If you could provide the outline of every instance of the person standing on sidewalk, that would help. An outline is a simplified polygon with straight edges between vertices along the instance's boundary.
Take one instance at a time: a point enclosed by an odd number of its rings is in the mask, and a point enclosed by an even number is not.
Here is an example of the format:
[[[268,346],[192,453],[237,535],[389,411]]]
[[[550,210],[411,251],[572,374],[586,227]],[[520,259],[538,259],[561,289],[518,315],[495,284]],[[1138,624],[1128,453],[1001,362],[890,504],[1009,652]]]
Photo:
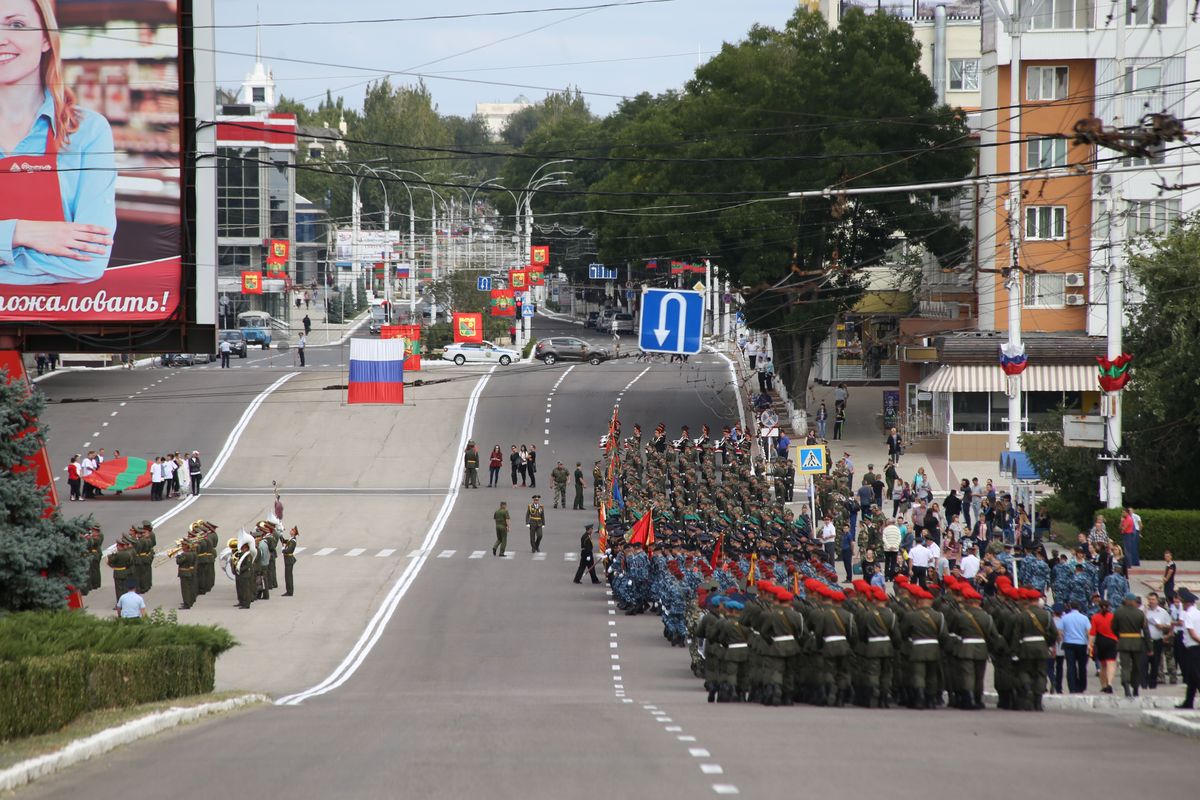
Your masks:
[[[300,367],[305,367],[305,361],[306,335],[302,333],[299,337],[297,343],[297,353]]]
[[[846,418],[845,405],[841,404],[835,410],[834,432],[833,439],[838,440],[842,439],[842,434]]]
[[[1147,594],[1147,607],[1145,611],[1146,625],[1150,640],[1144,684],[1147,689],[1157,689],[1159,675],[1162,670],[1162,662],[1165,640],[1170,636],[1172,629],[1172,618],[1168,611],[1159,604],[1159,596],[1154,592]]]
[[[69,463],[66,468],[68,475],[68,483],[70,491],[70,500],[75,501],[80,500],[81,485],[80,468],[79,460],[80,456],[77,454],[72,456]]]
[[[826,425],[828,417],[828,413],[825,402],[822,401],[816,413],[815,419],[816,421],[816,434],[818,439],[822,440],[826,439]]]

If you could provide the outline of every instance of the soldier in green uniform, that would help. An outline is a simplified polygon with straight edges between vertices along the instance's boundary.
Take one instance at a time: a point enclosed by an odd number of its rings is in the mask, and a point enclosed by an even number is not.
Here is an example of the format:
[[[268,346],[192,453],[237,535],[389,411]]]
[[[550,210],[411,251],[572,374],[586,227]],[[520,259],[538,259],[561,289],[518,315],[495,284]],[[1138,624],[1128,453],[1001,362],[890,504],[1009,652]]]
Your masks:
[[[493,555],[503,557],[506,551],[509,528],[510,515],[505,501],[501,501],[498,509],[494,514],[496,533],[496,541],[492,548]]]
[[[113,571],[113,578],[116,600],[119,600],[126,589],[127,582],[132,579],[136,580],[134,573],[134,555],[131,543],[128,538],[124,537],[117,542],[115,551],[108,556],[107,561],[108,565]]]
[[[296,560],[297,539],[299,535],[298,529],[293,528],[291,537],[284,540],[282,551],[284,563],[284,569],[285,591],[283,596],[294,596],[294,580],[293,573]]]
[[[534,494],[532,498],[532,502],[528,504],[525,517],[525,522],[529,529],[530,544],[532,553],[539,553],[546,518],[544,506],[540,503],[540,495]]]
[[[86,545],[89,558],[89,581],[84,593],[101,588],[101,562],[104,537],[99,526],[93,525],[85,536]]]
[[[183,539],[180,545],[181,549],[174,559],[177,565],[177,575],[179,579],[182,601],[179,609],[190,609],[196,601],[197,594],[196,571],[196,555],[194,551],[192,541],[188,539]]]
[[[1121,680],[1126,697],[1139,696],[1140,673],[1141,658],[1145,650],[1144,634],[1145,614],[1136,606],[1137,598],[1133,593],[1126,593],[1122,603],[1113,614],[1112,629],[1118,638],[1117,647],[1121,672]]]
[[[584,510],[584,474],[581,468],[581,463],[577,462],[574,472],[574,493],[573,510]]]
[[[207,594],[215,585],[216,527],[203,520],[198,520],[189,527],[189,533],[195,536],[197,595]]]
[[[983,696],[985,675],[989,650],[996,648],[1000,636],[992,618],[981,606],[982,597],[972,586],[964,585],[960,592],[964,603],[949,620],[949,631],[956,635],[958,667],[960,671],[958,685],[960,694],[956,707],[962,710],[980,710],[984,708]]]
[[[601,461],[596,461],[593,470],[593,507],[597,509],[601,507],[604,494],[604,478]]]
[[[561,505],[562,508],[566,509],[566,485],[571,475],[560,460],[551,473],[554,494],[553,499],[553,507],[557,508]]]
[[[1037,605],[1042,596],[1040,591],[1033,589],[1014,589],[1020,604],[1009,637],[1009,647],[1018,660],[1015,668],[1016,688],[1014,697],[1016,710],[1042,710],[1042,698],[1046,684],[1046,672],[1045,665],[1057,640],[1057,629],[1048,610]]]
[[[891,663],[894,653],[900,644],[899,627],[895,614],[886,606],[887,596],[882,587],[868,585],[858,580],[856,587],[862,597],[855,614],[855,628],[859,645],[862,689],[864,696],[858,699],[860,704],[870,708],[887,707],[891,688]]]
[[[474,441],[472,440],[468,442],[467,448],[464,454],[464,484],[465,488],[479,488],[478,477],[478,471],[480,460],[480,456]]]
[[[231,561],[235,575],[235,585],[239,608],[249,609],[255,597],[255,566],[257,559],[256,553],[247,542],[234,552]],[[236,547],[238,540],[234,539],[231,546]]]
[[[936,704],[934,693],[936,678],[934,673],[938,665],[941,643],[946,639],[946,628],[944,619],[940,613],[932,609],[933,595],[918,585],[910,584],[907,588],[916,600],[916,607],[903,615],[901,619],[901,633],[906,642],[908,650],[910,701],[913,707],[918,709],[933,708]]]

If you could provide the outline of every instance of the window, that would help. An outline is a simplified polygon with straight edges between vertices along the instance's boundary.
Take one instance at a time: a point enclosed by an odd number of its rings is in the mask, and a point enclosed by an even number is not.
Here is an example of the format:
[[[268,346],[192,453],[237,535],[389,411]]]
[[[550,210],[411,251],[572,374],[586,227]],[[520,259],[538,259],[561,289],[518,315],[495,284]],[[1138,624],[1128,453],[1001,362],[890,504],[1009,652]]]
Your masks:
[[[956,392],[953,396],[953,431],[970,432],[988,432],[989,397],[987,393],[967,392]]]
[[[288,160],[284,157],[276,156],[272,161],[272,167],[268,168],[268,197],[270,208],[269,239],[290,239],[290,204],[293,194],[291,183],[292,172]]]
[[[1086,29],[1091,27],[1094,14],[1094,0],[1022,0],[1022,9],[1027,30],[1053,30]]]
[[[1065,138],[1042,138],[1038,139],[1029,139],[1027,143],[1027,152],[1026,165],[1027,169],[1040,169],[1054,167],[1061,167],[1066,165],[1067,142]]]
[[[220,246],[218,250],[218,275],[222,277],[240,277],[241,272],[251,270],[251,257],[250,246]]]
[[[265,87],[252,87],[252,102],[257,103],[265,103],[266,100],[265,95]]]
[[[1026,73],[1026,99],[1030,101],[1045,101],[1062,99],[1067,96],[1068,86],[1068,67],[1062,66],[1029,66]]]
[[[1126,0],[1127,14],[1127,25],[1135,26],[1158,25],[1165,24],[1167,15],[1167,0]]]
[[[1151,94],[1159,90],[1162,84],[1162,68],[1158,66],[1145,66],[1143,67],[1127,67],[1125,71],[1125,82],[1124,91],[1128,93]]]
[[[1126,214],[1127,236],[1132,237],[1148,233],[1165,233],[1172,223],[1179,218],[1181,211],[1181,201],[1177,199],[1161,199],[1163,200],[1129,201]]]
[[[988,394],[990,405],[989,421],[991,431],[1007,431],[1008,422],[1007,422],[1009,407],[1009,398],[1007,394],[1003,392],[992,392]]]
[[[949,90],[956,91],[979,91],[979,73],[980,59],[949,59]]]
[[[260,239],[259,218],[260,204],[258,148],[218,148],[218,236]]]
[[[1026,208],[1025,229],[1025,240],[1060,240],[1066,238],[1066,206],[1031,206]]]
[[[1037,273],[1025,275],[1024,307],[1065,307],[1065,275],[1061,273]]]

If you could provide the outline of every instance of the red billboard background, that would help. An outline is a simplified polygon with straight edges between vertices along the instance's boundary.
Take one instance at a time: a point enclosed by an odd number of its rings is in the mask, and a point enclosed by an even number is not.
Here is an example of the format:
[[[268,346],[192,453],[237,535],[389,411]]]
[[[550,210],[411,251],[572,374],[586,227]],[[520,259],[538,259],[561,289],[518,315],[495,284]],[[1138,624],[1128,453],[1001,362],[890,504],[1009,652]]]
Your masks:
[[[181,149],[181,72],[177,0],[31,0],[34,23],[7,31],[18,55],[0,66],[0,83],[39,83],[38,108],[22,109],[22,119],[37,118],[17,148],[0,159],[0,322],[145,322],[171,318],[180,307],[182,287]],[[57,124],[49,131],[42,110],[50,109]]]

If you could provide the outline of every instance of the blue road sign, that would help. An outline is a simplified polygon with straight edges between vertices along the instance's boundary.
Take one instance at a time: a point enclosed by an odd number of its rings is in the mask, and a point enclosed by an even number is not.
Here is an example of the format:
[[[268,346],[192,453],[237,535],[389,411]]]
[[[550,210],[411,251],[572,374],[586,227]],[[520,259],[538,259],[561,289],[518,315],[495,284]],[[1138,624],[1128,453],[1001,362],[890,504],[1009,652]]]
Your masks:
[[[672,353],[693,354],[700,352],[703,324],[703,295],[699,292],[687,290],[645,289],[642,296],[639,338],[639,346],[643,351]]]
[[[603,264],[595,263],[589,264],[589,279],[594,280],[617,280],[617,268],[606,268]]]
[[[745,318],[743,312],[739,311],[735,315],[735,321],[737,326],[741,327],[745,327]]]
[[[487,276],[479,276],[477,279],[477,290],[482,291],[490,291],[492,287],[492,278]]]
[[[819,446],[799,447],[797,455],[796,467],[799,474],[823,474],[826,470],[826,449],[824,445]]]
[[[534,315],[534,308],[532,304],[526,303],[521,306],[521,311],[522,317],[532,318]]]

